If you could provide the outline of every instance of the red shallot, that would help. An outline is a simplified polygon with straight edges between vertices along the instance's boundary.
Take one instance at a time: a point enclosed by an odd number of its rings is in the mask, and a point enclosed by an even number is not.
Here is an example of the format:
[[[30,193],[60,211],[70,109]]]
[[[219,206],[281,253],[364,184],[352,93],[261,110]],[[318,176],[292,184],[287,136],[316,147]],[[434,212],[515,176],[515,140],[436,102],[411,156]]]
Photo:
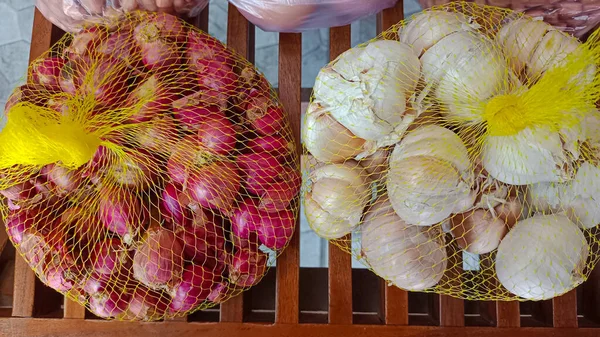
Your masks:
[[[144,238],[138,246],[133,259],[133,274],[136,279],[149,288],[156,290],[163,289],[180,279],[183,269],[183,246],[181,241],[176,237],[172,231],[159,227],[149,229]]]

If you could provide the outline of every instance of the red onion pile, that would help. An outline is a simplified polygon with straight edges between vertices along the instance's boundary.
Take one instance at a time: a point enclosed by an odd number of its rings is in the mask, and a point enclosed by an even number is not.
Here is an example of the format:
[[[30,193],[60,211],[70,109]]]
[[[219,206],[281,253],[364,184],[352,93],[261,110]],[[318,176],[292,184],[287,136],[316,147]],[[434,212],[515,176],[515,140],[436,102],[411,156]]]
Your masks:
[[[0,171],[0,188],[7,232],[11,240],[45,284],[80,301],[99,317],[128,320],[156,320],[185,314],[221,303],[233,295],[259,282],[267,270],[268,262],[284,249],[294,234],[298,194],[301,182],[294,142],[283,111],[265,79],[247,62],[232,53],[218,41],[166,14],[138,13],[114,27],[97,26],[88,28],[60,43],[32,65],[28,82],[13,93],[6,106],[5,117],[10,119],[11,109],[25,103],[37,106],[57,120],[83,123],[86,133],[99,137],[101,143],[88,163],[74,169],[57,162],[33,169],[29,166]]]

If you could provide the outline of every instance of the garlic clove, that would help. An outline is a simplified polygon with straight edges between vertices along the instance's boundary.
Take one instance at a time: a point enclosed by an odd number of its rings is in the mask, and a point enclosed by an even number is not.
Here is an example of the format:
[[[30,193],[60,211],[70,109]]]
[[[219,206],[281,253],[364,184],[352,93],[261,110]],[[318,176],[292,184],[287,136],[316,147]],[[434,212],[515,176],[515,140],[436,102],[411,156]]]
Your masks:
[[[446,36],[454,32],[474,28],[469,24],[470,18],[461,13],[452,13],[445,11],[432,10],[423,12],[413,16],[408,23],[399,34],[400,42],[406,43],[412,47],[416,55],[420,56],[424,51],[428,49],[433,45]]]
[[[527,75],[531,78],[535,79],[542,75],[546,71],[553,67],[563,64],[568,55],[575,51],[579,46],[580,44],[577,39],[560,31],[553,30],[548,32],[547,32],[539,42],[527,63]]]
[[[365,169],[369,176],[372,181],[376,181],[380,183],[384,183],[385,175],[388,168],[388,157],[391,150],[383,148],[378,150],[373,154],[365,158],[359,162]]]
[[[447,256],[443,236],[435,227],[427,229],[417,226],[409,225],[400,219],[390,204],[388,198],[384,195],[379,198],[368,210],[361,225],[361,243],[363,256],[374,272],[386,280],[403,289],[414,291],[419,291],[433,287],[442,279],[447,266]]]
[[[570,178],[563,168],[572,166],[570,159],[565,155],[559,134],[548,127],[538,127],[533,132],[531,128],[526,128],[511,136],[487,136],[482,147],[482,164],[490,175],[501,182],[513,185],[524,185],[542,182],[559,182]]]
[[[489,253],[496,249],[508,231],[509,226],[500,217],[496,217],[488,210],[479,209],[455,215],[451,218],[452,234],[460,248],[468,252],[475,254],[484,254]]]
[[[359,225],[359,221],[344,219],[340,218],[336,215],[330,213],[324,210],[312,199],[310,195],[306,195],[304,199],[305,214],[312,230],[318,235],[326,239],[337,239],[349,234]]]
[[[350,131],[338,122],[318,103],[314,102],[310,104],[305,117],[305,124],[303,130],[303,142],[308,151],[319,161],[327,163],[335,163],[354,158],[363,151],[365,140],[357,137]]]
[[[590,249],[585,237],[579,228],[564,215],[536,215],[519,222],[511,229],[501,242],[496,255],[495,266],[498,279],[503,286],[510,292],[522,298],[530,300],[542,300],[552,298],[567,292],[583,282],[585,278],[583,273],[589,254]]]
[[[497,34],[496,39],[503,48],[504,53],[510,58],[510,63],[514,70],[518,73],[524,68],[530,59],[535,49],[544,35],[549,31],[554,29],[551,25],[543,21],[521,18],[516,20],[511,21],[503,26]]]
[[[365,198],[369,198],[368,191],[364,186],[356,186],[339,179],[323,178],[313,184],[311,196],[314,201],[324,210],[330,213],[335,213],[342,218],[347,218],[351,217],[357,213],[361,214],[365,204]]]

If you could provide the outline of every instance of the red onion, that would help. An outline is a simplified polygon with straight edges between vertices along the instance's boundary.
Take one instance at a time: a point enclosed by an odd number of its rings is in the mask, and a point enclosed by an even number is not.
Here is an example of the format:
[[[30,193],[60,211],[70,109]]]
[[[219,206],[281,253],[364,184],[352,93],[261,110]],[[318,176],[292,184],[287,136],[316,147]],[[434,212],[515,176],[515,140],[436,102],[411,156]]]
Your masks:
[[[110,151],[107,147],[100,145],[96,151],[90,162],[82,169],[81,174],[82,177],[91,177],[95,173],[101,171],[105,171],[106,167],[107,167],[111,160],[110,155],[111,157]]]
[[[69,97],[62,95],[58,96],[58,95],[48,99],[46,104],[48,108],[54,110],[60,114],[65,116],[68,115],[70,109],[69,108],[68,101],[69,103]]]
[[[241,287],[250,287],[258,283],[262,278],[266,272],[267,260],[267,255],[259,251],[246,248],[239,250],[235,253],[229,266],[229,278],[232,283]]]
[[[196,137],[189,135],[181,140],[174,149],[167,163],[167,172],[172,181],[180,185],[185,185],[189,177],[190,171],[194,170],[194,167],[198,165],[205,165],[212,155],[202,150]]]
[[[92,250],[92,255],[90,259],[91,265],[95,273],[103,275],[110,275],[120,271],[120,269],[129,267],[131,262],[129,253],[118,238],[110,238],[109,239],[105,239],[97,243]]]
[[[97,214],[92,215],[88,214],[84,209],[78,206],[72,206],[65,211],[61,216],[60,221],[60,226],[64,228],[71,234],[73,235],[72,239],[76,244],[85,245],[95,240],[101,233],[101,227],[102,225],[96,215]]]
[[[250,233],[256,231],[256,225],[260,222],[258,207],[258,203],[256,199],[250,198],[245,198],[241,204],[234,210],[231,219],[231,232],[236,236],[243,239],[246,239],[250,237]]]
[[[59,195],[64,195],[74,191],[80,186],[79,174],[75,172],[57,164],[49,164],[42,168],[41,173],[55,188]]]
[[[18,247],[20,252],[28,263],[30,267],[34,270],[41,272],[42,270],[42,265],[45,260],[46,255],[49,251],[50,247],[42,235],[42,234],[32,229],[28,229],[22,233],[22,238],[21,242]]]
[[[155,118],[147,124],[141,124],[134,134],[136,142],[140,147],[156,153],[169,154],[179,140],[179,136],[176,123],[173,118],[168,115],[163,115],[155,117]]]
[[[34,82],[43,86],[51,90],[60,90],[59,79],[61,70],[65,64],[65,60],[59,57],[47,57],[49,58],[39,59],[33,62],[32,67],[32,78]]]
[[[219,262],[224,262],[225,244],[225,238],[223,229],[211,222],[207,222],[202,226],[189,227],[184,228],[181,236],[183,240],[185,256],[190,260],[198,262],[204,262],[207,257],[216,259]]]
[[[169,284],[176,282],[180,279],[183,268],[183,246],[180,240],[176,238],[173,232],[162,228],[153,228],[148,231],[136,251],[133,260],[133,267],[134,277],[143,284],[152,289],[156,290],[164,288]]]
[[[12,201],[21,201],[29,199],[35,195],[36,191],[33,184],[29,181],[25,181],[25,182],[17,184],[0,191],[0,195],[1,195]]]
[[[191,264],[187,266],[184,271],[181,280],[172,287],[170,291],[172,298],[169,308],[170,313],[175,314],[189,311],[197,307],[205,301],[209,296],[214,285],[221,281],[221,276],[214,273],[203,266]]]
[[[268,212],[275,212],[287,209],[292,200],[296,197],[299,192],[301,185],[301,173],[289,167],[285,167],[285,169],[279,176],[280,178],[266,187],[264,191],[260,196],[260,203],[258,207],[260,210]]]
[[[93,273],[86,278],[82,286],[83,290],[89,295],[95,295],[107,290],[108,286],[108,280],[111,278],[101,274]]]
[[[187,41],[188,45],[187,54],[188,60],[191,65],[197,65],[199,60],[214,60],[220,63],[228,65],[232,67],[234,66],[233,55],[217,40],[207,35],[193,30],[189,30],[187,36]]]
[[[222,161],[220,162],[214,162],[196,169],[190,173],[188,184],[188,188],[191,198],[198,202],[201,206],[209,208],[215,208],[225,212],[231,209],[234,201],[238,193],[241,183],[241,178],[234,163]]]
[[[73,39],[69,45],[65,50],[66,54],[65,57],[71,60],[75,60],[84,56],[87,56],[88,53],[98,45],[98,41],[102,41],[106,39],[106,30],[100,26],[91,26],[86,28],[74,35]]]
[[[95,50],[102,54],[111,56],[120,60],[121,61],[126,63],[130,68],[135,70],[136,73],[140,71],[142,66],[141,61],[137,55],[139,55],[139,51],[133,40],[133,31],[128,28],[122,28],[109,34],[106,38],[101,41]]]
[[[142,57],[142,61],[148,70],[163,70],[172,65],[176,64],[180,57],[178,53],[176,44],[167,40],[163,35],[161,29],[163,27],[155,22],[149,21],[144,21],[137,26],[134,31],[134,38],[141,51]]]
[[[266,110],[257,109],[253,109],[247,110],[246,115],[247,118],[255,130],[259,133],[263,135],[271,135],[279,132],[284,129],[285,123],[285,116],[283,110],[279,107],[274,107],[270,106]]]
[[[138,148],[135,152],[129,152],[117,159],[111,162],[111,166],[107,169],[109,174],[120,184],[125,186],[142,188],[151,185],[157,177],[157,171],[160,171],[156,166],[153,156],[146,152]]]
[[[243,154],[237,157],[238,164],[246,175],[245,186],[248,191],[257,195],[262,195],[270,183],[276,180],[277,178],[285,169],[276,157],[269,153],[265,152],[255,153]]]
[[[45,279],[45,283],[50,287],[60,292],[66,292],[73,288],[74,284],[73,278],[74,276],[69,269],[64,266],[64,264],[56,264],[46,268],[44,274]]]
[[[73,95],[76,95],[78,89],[82,83],[82,78],[80,73],[77,68],[77,65],[72,61],[67,61],[60,71],[59,80],[59,85],[63,92]]]
[[[184,206],[180,203],[179,199],[179,195],[181,192],[175,185],[171,184],[167,184],[161,195],[161,205],[160,203],[161,212],[165,217],[165,219],[169,222],[180,225],[183,225],[185,219]]]
[[[198,70],[199,80],[199,84],[220,93],[225,93],[231,95],[235,94],[238,89],[238,77],[230,66],[224,63],[212,60],[199,59],[195,65]]]
[[[14,244],[19,245],[23,242],[24,233],[35,225],[34,218],[30,213],[24,210],[19,210],[19,211],[11,213],[5,221],[6,231],[9,237]]]
[[[282,249],[287,245],[294,233],[295,225],[295,218],[293,212],[289,210],[285,210],[275,213],[266,213],[261,211],[259,216],[260,220],[256,227],[259,239],[263,245],[272,250],[278,250]]]
[[[221,303],[228,299],[230,297],[231,293],[229,286],[229,284],[226,280],[214,286],[207,298],[210,302],[217,304]]]
[[[150,18],[149,22],[151,22],[157,26],[160,31],[161,35],[167,39],[179,42],[186,42],[186,32],[188,32],[188,29],[186,29],[176,16],[161,12],[157,12],[155,16]]]
[[[10,96],[9,96],[4,108],[4,115],[8,114],[9,110],[17,104],[23,102],[30,102],[36,105],[43,105],[43,98],[40,97],[39,93],[43,88],[31,83],[17,87]]]
[[[21,209],[21,206],[15,204],[12,200],[8,199],[7,200],[7,206],[10,211],[16,211]]]
[[[167,309],[167,304],[160,293],[151,290],[138,284],[133,293],[128,308],[128,318],[145,321],[150,321],[157,320],[163,317]]]
[[[183,127],[185,130],[194,131],[198,130],[202,122],[210,115],[221,113],[222,110],[220,106],[209,103],[203,100],[205,92],[200,91],[182,98],[172,103],[172,110],[175,117]]]
[[[97,194],[100,196],[99,205],[99,217],[105,227],[114,233],[120,236],[123,242],[128,245],[132,244],[135,239],[149,218],[148,210],[142,206],[141,202],[132,192],[122,189],[116,190],[104,188]]]
[[[126,67],[117,59],[109,57],[98,59],[94,58],[94,66],[86,70],[86,72],[92,72],[90,81],[85,81],[82,85],[83,95],[92,95],[99,104],[109,107],[121,104],[125,100],[127,92],[127,81],[130,73]]]
[[[92,313],[101,318],[117,318],[123,314],[126,311],[130,301],[131,296],[128,292],[132,291],[128,289],[124,291],[116,286],[99,293],[90,296],[89,302],[89,308]]]
[[[128,121],[135,123],[147,122],[160,115],[165,116],[164,112],[169,109],[170,105],[174,101],[176,96],[170,92],[167,85],[159,79],[157,75],[152,75],[147,78],[138,86],[133,90],[127,99],[127,105],[132,107],[133,114],[129,116]],[[141,106],[138,105],[142,102]]]
[[[222,112],[209,115],[199,126],[198,131],[198,137],[201,144],[212,152],[221,155],[228,155],[235,149],[236,143],[236,137],[237,133],[233,125]]]
[[[293,143],[288,141],[284,137],[276,135],[269,135],[265,136],[260,136],[256,138],[252,139],[248,141],[247,146],[249,152],[268,152],[276,156],[286,156],[293,152],[294,148]]]

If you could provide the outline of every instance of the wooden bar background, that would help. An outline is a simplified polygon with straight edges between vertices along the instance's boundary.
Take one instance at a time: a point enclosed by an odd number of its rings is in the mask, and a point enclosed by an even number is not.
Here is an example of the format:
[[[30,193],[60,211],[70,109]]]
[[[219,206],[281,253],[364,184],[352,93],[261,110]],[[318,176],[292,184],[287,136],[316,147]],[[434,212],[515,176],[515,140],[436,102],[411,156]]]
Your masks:
[[[262,283],[243,295],[233,298],[216,309],[165,322],[153,323],[128,323],[105,321],[91,318],[83,307],[65,298],[58,314],[37,309],[47,304],[38,298],[46,292],[30,269],[17,254],[13,264],[4,264],[0,254],[0,275],[4,275],[1,268],[14,266],[13,278],[12,308],[0,307],[0,335],[5,336],[162,336],[166,335],[195,336],[226,336],[255,337],[269,335],[300,336],[342,336],[346,337],[383,336],[502,336],[530,337],[547,336],[600,336],[600,271],[594,271],[588,281],[579,288],[553,300],[533,303],[505,302],[472,302],[434,294],[410,293],[389,285],[366,270],[352,270],[350,256],[334,245],[329,246],[329,269],[300,268],[300,238],[297,232],[290,245],[277,261],[277,268],[273,268]],[[302,34],[281,33],[279,37],[279,97],[289,115],[295,138],[300,151],[301,102],[307,102],[311,88],[301,88],[302,54]],[[254,62],[255,28],[231,4],[228,9],[227,46]],[[38,57],[62,36],[62,32],[51,24],[36,9],[30,56],[30,60]],[[330,28],[330,59],[335,58],[351,46],[351,27]],[[377,19],[378,33],[392,26],[403,18],[403,4],[400,0],[397,5],[378,14]],[[209,12],[207,8],[199,16],[187,21],[204,30],[208,30]],[[14,248],[6,248],[7,238],[2,226],[0,233],[0,253]],[[302,314],[306,323],[299,323]],[[314,297],[303,298],[307,293]]]

